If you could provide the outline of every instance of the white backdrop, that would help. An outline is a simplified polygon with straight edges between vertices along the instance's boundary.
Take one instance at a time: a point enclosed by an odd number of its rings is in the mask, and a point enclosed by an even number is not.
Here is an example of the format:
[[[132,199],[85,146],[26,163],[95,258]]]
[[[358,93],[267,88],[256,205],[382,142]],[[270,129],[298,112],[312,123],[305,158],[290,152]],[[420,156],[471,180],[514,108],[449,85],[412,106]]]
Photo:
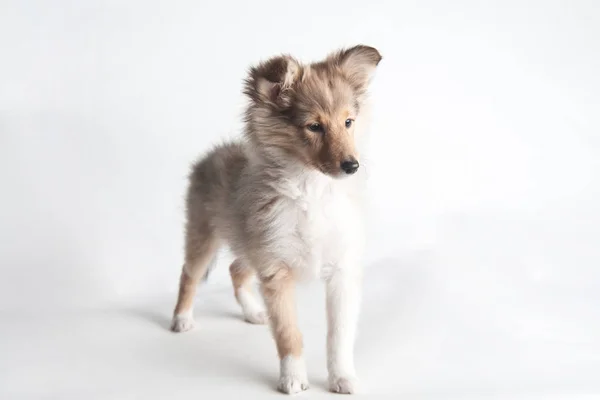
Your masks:
[[[418,273],[426,305],[457,298],[451,293],[463,293],[446,318],[498,307],[482,335],[497,333],[501,322],[519,315],[530,322],[552,310],[562,313],[550,325],[538,324],[531,335],[574,329],[580,333],[568,337],[585,353],[598,350],[600,306],[600,119],[600,7],[597,1],[365,1],[284,3],[272,0],[244,2],[62,1],[2,1],[0,10],[0,310],[7,313],[40,312],[150,298],[175,292],[181,262],[183,197],[189,164],[213,143],[240,134],[241,83],[248,65],[278,52],[289,52],[308,62],[342,46],[363,43],[377,47],[384,57],[373,85],[374,117],[367,169],[370,176],[370,239],[367,266],[382,273],[371,282],[387,282],[379,266],[394,262],[403,267],[416,259],[436,259]],[[395,268],[398,290],[416,294],[414,283]],[[227,283],[226,267],[220,265],[210,284]],[[588,373],[598,372],[598,357],[583,359]],[[379,290],[366,281],[367,293]],[[439,286],[447,290],[448,298],[439,295]]]

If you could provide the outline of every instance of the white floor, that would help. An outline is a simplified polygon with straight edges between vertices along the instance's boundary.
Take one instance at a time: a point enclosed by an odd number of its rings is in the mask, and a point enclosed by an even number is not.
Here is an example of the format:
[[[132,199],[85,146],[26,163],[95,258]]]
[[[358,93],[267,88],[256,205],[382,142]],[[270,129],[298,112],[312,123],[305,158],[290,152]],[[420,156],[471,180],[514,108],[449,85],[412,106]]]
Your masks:
[[[439,221],[436,240],[430,248],[400,253],[368,266],[364,304],[356,355],[365,393],[373,395],[394,394],[396,398],[425,399],[511,399],[598,398],[600,394],[600,228],[590,216],[562,218],[560,223],[551,219],[517,220],[515,215],[489,216],[465,216]],[[6,322],[0,332],[0,398],[146,399],[207,398],[248,396],[255,399],[276,394],[277,363],[275,349],[267,328],[243,323],[229,286],[207,285],[199,291],[195,315],[198,325],[194,331],[176,335],[167,330],[174,297],[169,295],[91,310],[58,310],[42,313],[30,310],[5,311],[1,317]],[[323,296],[318,283],[299,288],[301,324],[304,332],[311,390],[302,397],[315,398],[326,397],[325,381]]]

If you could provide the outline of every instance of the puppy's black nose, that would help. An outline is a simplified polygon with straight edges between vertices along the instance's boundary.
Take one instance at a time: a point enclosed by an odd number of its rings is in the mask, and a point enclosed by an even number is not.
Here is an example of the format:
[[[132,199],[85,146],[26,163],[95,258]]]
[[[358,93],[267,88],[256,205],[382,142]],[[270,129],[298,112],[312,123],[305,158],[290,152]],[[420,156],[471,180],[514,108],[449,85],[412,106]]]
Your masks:
[[[343,171],[347,174],[353,174],[357,171],[359,167],[359,162],[353,157],[341,162],[340,166]]]

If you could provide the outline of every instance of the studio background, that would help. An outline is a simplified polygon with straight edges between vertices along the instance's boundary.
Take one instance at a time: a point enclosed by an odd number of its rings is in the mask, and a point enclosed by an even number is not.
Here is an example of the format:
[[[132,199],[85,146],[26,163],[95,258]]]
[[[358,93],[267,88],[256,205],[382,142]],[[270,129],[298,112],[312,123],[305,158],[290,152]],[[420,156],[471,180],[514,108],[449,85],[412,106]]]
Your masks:
[[[471,398],[493,395],[508,398],[569,398],[600,395],[600,4],[593,1],[367,1],[282,3],[274,0],[245,2],[144,1],[6,1],[0,7],[0,397],[54,395],[60,398],[178,398],[209,393],[256,396],[274,395],[278,363],[268,329],[243,323],[228,280],[226,251],[197,300],[197,330],[178,336],[167,331],[182,261],[183,199],[189,165],[212,145],[240,135],[243,106],[242,83],[249,65],[283,51],[308,62],[342,46],[364,43],[375,47],[384,55],[372,86],[373,113],[367,157],[363,164],[369,175],[369,231],[364,300],[357,351],[357,368],[367,392],[432,399]],[[300,314],[306,343],[311,396],[325,396],[325,323],[321,287],[317,284],[301,288]]]

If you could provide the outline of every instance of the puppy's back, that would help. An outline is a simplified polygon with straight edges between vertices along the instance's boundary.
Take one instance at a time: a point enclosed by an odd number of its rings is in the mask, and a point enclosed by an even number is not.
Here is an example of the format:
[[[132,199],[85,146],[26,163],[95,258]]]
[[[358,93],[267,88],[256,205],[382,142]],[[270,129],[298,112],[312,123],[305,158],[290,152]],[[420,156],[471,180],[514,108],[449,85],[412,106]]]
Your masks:
[[[241,142],[230,142],[217,146],[198,160],[192,167],[189,177],[189,183],[186,201],[189,219],[194,220],[197,213],[213,215],[229,202],[231,195],[235,190],[241,174],[248,161]]]

